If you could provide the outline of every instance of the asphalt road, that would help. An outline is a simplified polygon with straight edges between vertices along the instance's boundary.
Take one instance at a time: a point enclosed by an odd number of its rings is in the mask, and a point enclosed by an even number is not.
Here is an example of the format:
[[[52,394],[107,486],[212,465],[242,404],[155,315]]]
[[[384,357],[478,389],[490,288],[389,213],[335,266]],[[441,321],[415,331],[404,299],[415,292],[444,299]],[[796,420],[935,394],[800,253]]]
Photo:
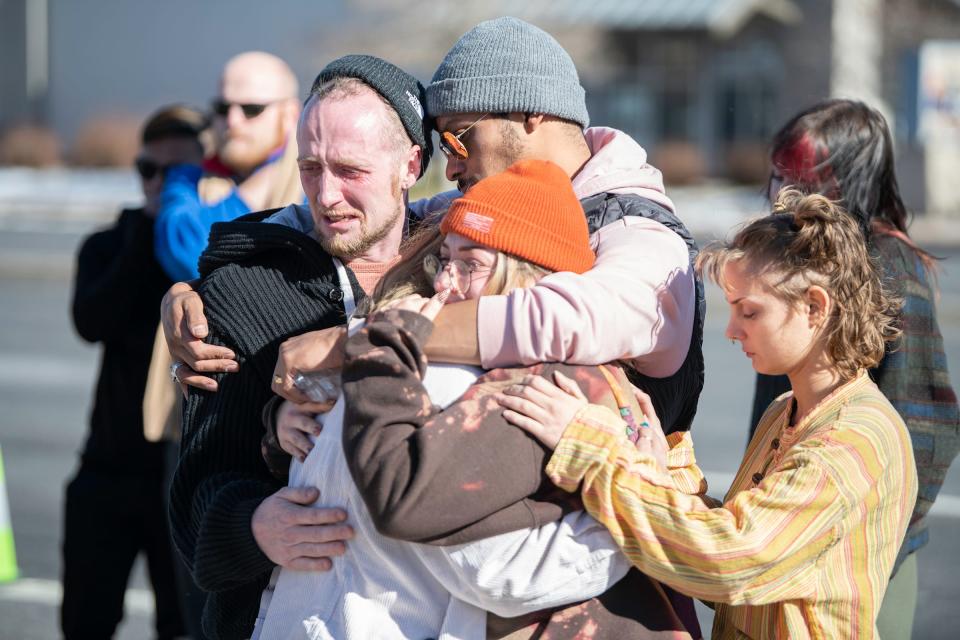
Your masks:
[[[79,235],[75,227],[62,234],[37,231],[0,232],[0,441],[6,466],[6,481],[22,579],[0,587],[0,640],[47,640],[58,637],[58,587],[62,497],[65,480],[73,473],[85,430],[98,358],[98,348],[80,342],[68,321],[70,263]],[[714,495],[722,494],[736,468],[745,444],[753,375],[748,361],[722,337],[726,310],[718,291],[710,288],[705,347],[707,378],[694,431],[698,458],[708,474]],[[956,577],[960,564],[960,472],[954,464],[932,518],[932,543],[920,553],[920,593],[915,638],[954,638],[960,625],[960,582]],[[960,367],[960,250],[942,250],[939,254],[949,256],[940,279],[942,294],[939,314],[955,385]],[[127,618],[117,637],[128,640],[151,637],[152,603],[140,569],[132,578],[127,600]],[[709,630],[709,616],[705,614],[701,622]]]

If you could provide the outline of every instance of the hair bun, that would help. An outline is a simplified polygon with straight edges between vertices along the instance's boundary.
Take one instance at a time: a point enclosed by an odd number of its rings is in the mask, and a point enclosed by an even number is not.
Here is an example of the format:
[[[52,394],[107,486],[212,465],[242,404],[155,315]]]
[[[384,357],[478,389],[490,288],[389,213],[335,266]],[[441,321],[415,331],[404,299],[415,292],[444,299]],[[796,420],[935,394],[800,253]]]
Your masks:
[[[827,275],[843,261],[838,258],[845,251],[865,245],[865,240],[855,220],[845,212],[839,203],[819,194],[805,194],[796,189],[788,188],[779,194],[773,209],[774,213],[790,216],[794,236],[791,245],[791,253],[796,256],[805,256],[804,262],[809,267]]]
[[[843,219],[849,218],[839,204],[820,194],[805,194],[795,188],[788,188],[781,191],[773,207],[773,213],[779,214],[788,213],[793,215],[794,223],[798,230],[811,226],[823,228],[827,225],[834,224]]]

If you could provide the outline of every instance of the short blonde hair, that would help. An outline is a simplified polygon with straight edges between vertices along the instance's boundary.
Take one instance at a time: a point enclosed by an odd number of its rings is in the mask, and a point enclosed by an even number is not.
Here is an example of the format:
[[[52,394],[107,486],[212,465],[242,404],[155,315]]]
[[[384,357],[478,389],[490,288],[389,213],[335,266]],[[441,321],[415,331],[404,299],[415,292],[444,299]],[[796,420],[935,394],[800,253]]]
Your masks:
[[[773,276],[768,283],[774,293],[791,304],[799,303],[810,286],[818,285],[828,291],[834,302],[834,308],[825,330],[827,354],[844,378],[854,377],[860,370],[875,367],[884,356],[887,343],[896,340],[900,334],[899,317],[901,302],[885,289],[877,265],[868,252],[863,236],[854,219],[843,211],[838,204],[821,195],[805,195],[794,189],[785,189],[779,195],[771,215],[746,224],[729,243],[714,243],[699,254],[696,265],[699,273],[726,289],[724,270],[729,263],[743,261],[759,273]]]
[[[383,130],[392,147],[398,155],[407,151],[414,143],[408,135],[394,106],[375,89],[360,79],[348,76],[338,76],[314,86],[305,103],[304,113],[308,104],[314,99],[317,103],[326,99],[339,100],[362,95],[369,92],[376,96],[386,108],[383,117]],[[301,119],[306,116],[301,113]]]

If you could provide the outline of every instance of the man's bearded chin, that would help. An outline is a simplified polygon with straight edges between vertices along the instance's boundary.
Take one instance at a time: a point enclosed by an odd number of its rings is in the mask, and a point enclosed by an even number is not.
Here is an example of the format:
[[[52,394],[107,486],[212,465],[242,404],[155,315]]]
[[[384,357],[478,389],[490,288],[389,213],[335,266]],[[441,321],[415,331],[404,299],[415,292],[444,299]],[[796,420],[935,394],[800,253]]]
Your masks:
[[[251,171],[262,164],[269,158],[270,154],[279,144],[272,146],[264,145],[257,149],[251,149],[250,145],[237,140],[228,140],[221,147],[218,154],[220,161],[237,173],[242,175]]]
[[[337,233],[330,238],[317,234],[321,245],[330,255],[346,260],[351,260],[363,254],[387,237],[392,231],[404,214],[406,208],[399,203],[397,208],[392,215],[379,226],[371,229],[368,225],[366,216],[360,215],[360,235],[351,239]]]
[[[279,122],[271,141],[263,141],[262,139],[240,138],[231,139],[227,133],[222,134],[228,137],[218,142],[218,156],[220,161],[240,175],[244,175],[252,171],[264,163],[274,151],[284,145],[286,140]]]

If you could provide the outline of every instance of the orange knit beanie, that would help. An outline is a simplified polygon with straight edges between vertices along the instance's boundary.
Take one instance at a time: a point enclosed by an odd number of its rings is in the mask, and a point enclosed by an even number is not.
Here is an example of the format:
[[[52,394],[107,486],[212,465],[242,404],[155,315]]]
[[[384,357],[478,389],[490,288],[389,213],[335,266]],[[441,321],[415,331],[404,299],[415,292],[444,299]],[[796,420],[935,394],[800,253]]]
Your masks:
[[[552,162],[537,160],[523,160],[514,164],[502,173],[480,180],[462,197],[453,202],[443,220],[440,228],[442,233],[456,233],[480,244],[521,258],[553,271],[586,272],[594,265],[595,257],[590,246],[588,230],[583,210],[575,194],[570,180],[561,168]]]

